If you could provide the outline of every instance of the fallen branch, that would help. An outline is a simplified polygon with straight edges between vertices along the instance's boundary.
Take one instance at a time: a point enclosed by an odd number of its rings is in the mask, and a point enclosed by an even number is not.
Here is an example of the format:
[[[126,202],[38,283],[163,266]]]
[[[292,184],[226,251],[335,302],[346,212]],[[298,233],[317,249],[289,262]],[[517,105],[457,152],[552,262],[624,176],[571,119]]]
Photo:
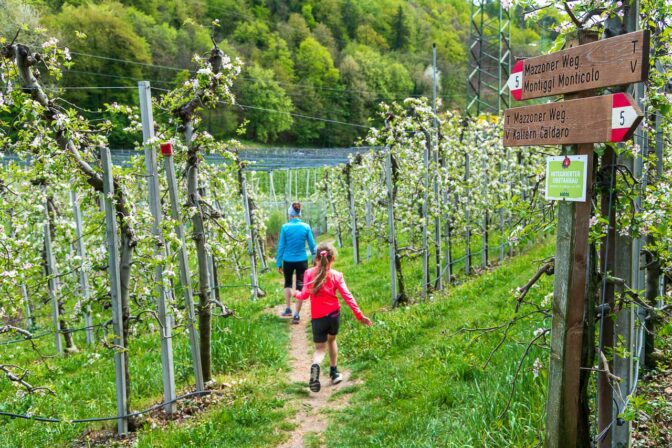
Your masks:
[[[25,382],[25,377],[29,374],[29,370],[13,365],[0,365],[0,371],[4,372],[7,379],[20,385],[26,389],[31,394],[36,392],[43,391],[55,396],[55,392],[47,387],[40,386],[38,387],[32,385],[26,381]],[[11,369],[17,370],[17,369],[22,371],[20,376],[14,373]]]
[[[528,293],[531,288],[544,274],[549,275],[554,275],[554,259],[541,266],[538,270],[525,286],[520,289],[520,293],[517,299],[516,307],[515,308],[515,312],[518,312],[520,306],[523,300]]]

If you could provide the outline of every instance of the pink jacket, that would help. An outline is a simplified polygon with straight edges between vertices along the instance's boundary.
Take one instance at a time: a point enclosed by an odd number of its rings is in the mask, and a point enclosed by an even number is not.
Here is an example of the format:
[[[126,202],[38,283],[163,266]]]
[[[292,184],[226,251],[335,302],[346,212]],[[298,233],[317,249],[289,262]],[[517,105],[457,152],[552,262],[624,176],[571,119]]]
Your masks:
[[[317,294],[313,296],[312,291],[312,285],[316,276],[318,271],[318,267],[314,267],[307,270],[304,275],[304,289],[295,295],[298,300],[304,300],[311,299],[311,315],[312,319],[317,319],[328,315],[336,311],[340,310],[340,303],[336,293],[338,291],[355,315],[357,320],[361,320],[363,315],[356,301],[344,281],[343,274],[335,270],[331,269],[324,283]]]

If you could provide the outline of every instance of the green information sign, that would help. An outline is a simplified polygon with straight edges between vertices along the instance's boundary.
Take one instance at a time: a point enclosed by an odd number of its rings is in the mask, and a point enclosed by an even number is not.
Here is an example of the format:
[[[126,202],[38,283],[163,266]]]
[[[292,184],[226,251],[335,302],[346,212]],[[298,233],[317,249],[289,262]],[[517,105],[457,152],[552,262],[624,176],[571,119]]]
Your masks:
[[[546,176],[546,194],[545,198],[548,200],[561,200],[581,202],[586,202],[587,155],[575,155],[573,156],[559,156],[547,157]]]

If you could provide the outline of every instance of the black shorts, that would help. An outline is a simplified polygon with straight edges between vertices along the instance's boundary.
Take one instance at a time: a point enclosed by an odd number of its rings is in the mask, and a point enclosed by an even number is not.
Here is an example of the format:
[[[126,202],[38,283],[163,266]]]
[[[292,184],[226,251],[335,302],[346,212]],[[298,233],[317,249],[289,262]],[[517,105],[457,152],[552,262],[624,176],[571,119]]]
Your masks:
[[[296,286],[297,290],[302,290],[303,286],[304,274],[308,267],[307,261],[295,262],[283,261],[284,281],[284,288],[292,288],[293,284],[292,277],[295,272],[296,274]]]
[[[313,341],[316,343],[323,343],[327,341],[327,335],[332,335],[334,336],[338,334],[340,323],[340,309],[326,316],[312,320]]]

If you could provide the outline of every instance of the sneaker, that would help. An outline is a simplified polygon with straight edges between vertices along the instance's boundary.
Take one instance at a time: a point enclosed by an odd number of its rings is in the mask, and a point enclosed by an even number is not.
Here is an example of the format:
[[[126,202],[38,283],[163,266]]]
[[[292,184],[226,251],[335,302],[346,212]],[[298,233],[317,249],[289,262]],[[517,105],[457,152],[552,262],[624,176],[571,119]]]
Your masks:
[[[309,389],[313,392],[320,392],[321,386],[319,379],[320,373],[320,368],[319,364],[312,364],[310,371]]]
[[[292,315],[292,310],[290,308],[286,308],[284,312],[282,314],[281,312],[281,317],[291,317]]]
[[[295,325],[300,323],[300,315],[298,314],[294,314],[292,321],[293,325],[294,323]]]
[[[332,369],[330,373],[331,381],[333,385],[339,384],[343,379],[342,375],[339,373],[337,369]]]

